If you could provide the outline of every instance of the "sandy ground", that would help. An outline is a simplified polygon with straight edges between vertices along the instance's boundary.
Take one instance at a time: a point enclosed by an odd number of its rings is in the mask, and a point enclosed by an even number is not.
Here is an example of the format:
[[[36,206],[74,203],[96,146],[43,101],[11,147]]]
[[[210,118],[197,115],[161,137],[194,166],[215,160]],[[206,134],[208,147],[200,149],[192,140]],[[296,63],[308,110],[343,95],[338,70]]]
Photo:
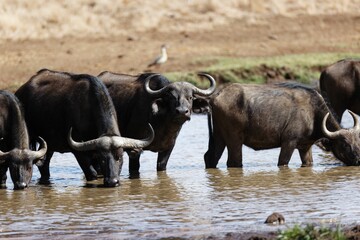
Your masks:
[[[292,17],[278,15],[264,18],[258,18],[253,22],[246,19],[231,19],[226,23],[194,31],[178,30],[161,30],[153,29],[145,31],[129,31],[125,33],[100,37],[95,34],[84,37],[66,36],[59,38],[37,39],[1,39],[0,44],[0,88],[14,90],[28,79],[40,69],[44,68],[79,73],[97,74],[105,70],[130,74],[136,74],[150,70],[155,72],[188,71],[197,71],[202,69],[206,63],[201,60],[207,57],[216,56],[241,57],[256,56],[270,56],[290,54],[336,52],[359,53],[360,51],[360,15],[348,14],[337,14],[335,15],[299,15]],[[163,66],[148,69],[147,65],[160,53],[161,44],[166,44],[168,48],[169,60]]]

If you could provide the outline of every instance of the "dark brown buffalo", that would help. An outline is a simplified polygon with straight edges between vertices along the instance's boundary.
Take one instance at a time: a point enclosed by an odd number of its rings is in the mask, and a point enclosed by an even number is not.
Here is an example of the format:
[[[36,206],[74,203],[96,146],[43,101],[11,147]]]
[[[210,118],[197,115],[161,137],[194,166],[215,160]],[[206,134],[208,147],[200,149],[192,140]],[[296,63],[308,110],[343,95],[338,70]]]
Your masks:
[[[39,167],[42,181],[48,181],[50,176],[49,167],[50,159],[54,152],[72,152],[75,156],[85,175],[87,180],[93,180],[97,178],[97,173],[92,166],[93,163],[99,161],[103,163],[102,170],[105,186],[116,186],[119,182],[119,175],[122,165],[122,148],[130,148],[128,147],[141,148],[147,146],[151,141],[154,135],[145,140],[136,140],[121,137],[118,126],[116,113],[111,99],[106,88],[100,80],[95,77],[84,74],[74,74],[63,72],[52,71],[44,69],[40,71],[21,87],[17,90],[16,94],[24,106],[30,136],[42,135],[48,144],[48,153],[43,166]],[[72,137],[77,141],[75,142]]]
[[[268,149],[280,147],[281,151],[278,160],[278,166],[287,165],[295,149],[298,149],[303,166],[311,166],[313,161],[311,147],[318,139],[327,138],[329,148],[338,159],[348,165],[360,165],[360,127],[356,115],[350,111],[356,125],[351,129],[341,129],[339,124],[330,112],[323,98],[316,90],[297,84],[285,83],[273,85],[249,85],[233,84],[225,86],[218,94],[214,94],[210,102],[212,113],[213,128],[210,132],[209,148],[205,156],[205,163],[207,168],[215,168],[226,146],[228,150],[227,167],[242,167],[242,144],[257,150]]]
[[[347,108],[348,109],[360,115],[360,60],[344,59],[333,64],[329,66],[321,73],[320,80],[320,87],[321,93],[329,102],[335,113],[335,116],[338,122],[340,122],[343,114]]]
[[[214,92],[216,83],[210,75],[202,73],[198,75],[207,78],[210,82],[210,87],[206,90],[202,90],[187,82],[171,82],[163,76],[159,74],[142,74],[138,76],[132,76],[107,72],[103,72],[98,76],[106,85],[113,100],[118,116],[120,130],[123,136],[137,138],[143,137],[149,121],[153,127],[155,132],[155,137],[152,143],[143,149],[158,152],[157,165],[157,170],[161,171],[166,169],[167,162],[175,144],[178,135],[181,128],[185,121],[190,120],[192,110],[194,110],[193,105],[197,106],[197,112],[202,111],[207,108],[202,105],[205,101],[198,99],[203,96],[209,96]],[[140,157],[140,151],[132,150],[129,149],[129,172],[136,176],[139,172],[140,165],[139,161]]]
[[[0,91],[0,172],[1,186],[5,186],[7,177],[6,174],[8,168],[14,185],[14,189],[24,189],[29,183],[32,177],[33,163],[38,163],[40,159],[44,157],[46,153],[47,147],[46,143],[40,138],[41,149],[37,151],[31,151],[29,148],[29,137],[24,117],[23,110],[19,101],[14,94],[7,91]]]

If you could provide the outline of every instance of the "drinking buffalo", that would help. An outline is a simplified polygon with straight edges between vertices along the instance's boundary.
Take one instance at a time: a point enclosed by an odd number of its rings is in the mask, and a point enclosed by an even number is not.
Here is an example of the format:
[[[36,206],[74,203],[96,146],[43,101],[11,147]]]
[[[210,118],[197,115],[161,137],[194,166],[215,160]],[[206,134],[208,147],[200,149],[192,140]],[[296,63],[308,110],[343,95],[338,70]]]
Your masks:
[[[0,175],[1,185],[5,186],[7,177],[6,174],[8,168],[14,185],[14,189],[24,189],[29,183],[32,177],[33,163],[38,163],[40,159],[44,157],[46,153],[47,147],[46,143],[40,137],[40,150],[36,151],[31,151],[29,148],[29,138],[22,108],[20,103],[14,94],[7,91],[0,91]]]
[[[159,74],[142,74],[138,76],[132,76],[107,72],[103,72],[98,76],[106,85],[113,100],[118,116],[119,125],[121,133],[125,136],[138,138],[143,137],[148,121],[154,127],[155,135],[154,141],[143,150],[150,150],[154,152],[158,152],[157,165],[157,171],[165,170],[169,158],[180,130],[185,121],[190,120],[191,112],[196,104],[196,109],[205,109],[203,105],[204,101],[198,98],[211,95],[214,92],[216,83],[210,75],[203,73],[198,74],[210,80],[210,87],[206,90],[200,89],[187,82],[170,82],[163,76]],[[139,160],[141,155],[139,151],[129,149],[129,171],[134,174],[138,174],[140,166]]]
[[[74,74],[63,72],[58,72],[45,69],[41,70],[19,89],[16,93],[19,99],[23,102],[25,110],[25,115],[31,136],[42,135],[48,144],[48,153],[43,166],[39,168],[41,175],[41,180],[46,181],[50,178],[49,165],[50,159],[54,152],[72,152],[75,156],[85,175],[87,180],[93,180],[97,178],[97,173],[91,165],[95,161],[99,161],[103,162],[104,186],[116,186],[119,182],[119,175],[122,165],[122,148],[142,148],[148,145],[153,137],[153,133],[147,140],[135,140],[121,137],[117,123],[116,113],[111,99],[105,86],[95,77],[84,74]]]
[[[205,163],[207,168],[215,168],[226,146],[228,150],[227,167],[242,167],[242,144],[257,150],[281,147],[278,163],[279,166],[288,164],[295,148],[298,149],[303,166],[311,166],[313,161],[311,147],[316,141],[322,138],[328,138],[328,147],[336,157],[348,165],[360,165],[360,160],[360,127],[356,115],[350,111],[356,125],[351,129],[342,129],[329,110],[324,100],[318,92],[313,89],[297,84],[284,83],[275,85],[249,85],[233,84],[225,86],[218,94],[214,95],[210,101],[212,112],[213,129],[210,133],[209,148],[205,155]]]
[[[321,94],[326,98],[327,98],[331,106],[336,114],[335,116],[338,122],[340,122],[343,114],[346,109],[348,109],[360,115],[360,61],[358,60],[344,59],[333,64],[329,66],[321,73],[320,80],[320,86]]]

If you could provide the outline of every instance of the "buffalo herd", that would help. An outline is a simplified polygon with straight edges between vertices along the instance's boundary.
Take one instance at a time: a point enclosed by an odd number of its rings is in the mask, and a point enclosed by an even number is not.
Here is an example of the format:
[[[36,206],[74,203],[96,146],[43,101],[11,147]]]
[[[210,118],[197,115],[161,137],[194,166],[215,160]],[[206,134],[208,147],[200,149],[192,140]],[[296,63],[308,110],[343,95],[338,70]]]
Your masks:
[[[156,170],[161,171],[165,170],[178,135],[184,123],[191,119],[191,112],[208,114],[209,139],[208,149],[204,156],[205,168],[216,168],[226,146],[228,150],[227,167],[242,167],[242,144],[257,150],[276,148],[281,148],[277,166],[287,166],[294,151],[298,149],[303,166],[312,166],[312,145],[320,141],[334,156],[345,164],[355,166],[360,165],[360,124],[356,114],[360,114],[360,61],[345,59],[328,66],[321,74],[318,89],[297,83],[289,82],[261,85],[230,83],[216,87],[215,79],[207,73],[198,73],[199,77],[209,80],[209,86],[206,90],[199,88],[188,82],[171,82],[165,76],[155,73],[145,73],[136,76],[102,71],[97,77],[86,74],[76,74],[45,69],[40,70],[14,93],[4,90],[0,92],[0,169],[1,187],[6,187],[8,169],[15,189],[23,189],[28,186],[32,176],[33,164],[38,166],[40,174],[39,183],[48,184],[50,176],[50,160],[55,152],[72,152],[88,181],[95,180],[102,175],[104,187],[114,187],[119,185],[119,178],[123,162],[123,152],[128,153],[130,177],[139,177],[141,151],[148,150],[158,153]],[[345,129],[340,126],[341,117],[347,108],[354,122],[353,128]]]

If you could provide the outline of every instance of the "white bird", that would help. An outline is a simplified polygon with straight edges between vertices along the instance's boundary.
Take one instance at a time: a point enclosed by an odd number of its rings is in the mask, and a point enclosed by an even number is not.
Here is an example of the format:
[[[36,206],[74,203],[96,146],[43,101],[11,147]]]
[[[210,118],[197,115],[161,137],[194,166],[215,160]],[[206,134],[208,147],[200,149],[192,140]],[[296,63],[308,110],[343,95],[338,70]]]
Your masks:
[[[161,55],[156,58],[153,62],[148,65],[148,67],[155,66],[153,65],[158,65],[162,64],[166,62],[168,58],[166,49],[166,45],[162,45],[161,48]]]

